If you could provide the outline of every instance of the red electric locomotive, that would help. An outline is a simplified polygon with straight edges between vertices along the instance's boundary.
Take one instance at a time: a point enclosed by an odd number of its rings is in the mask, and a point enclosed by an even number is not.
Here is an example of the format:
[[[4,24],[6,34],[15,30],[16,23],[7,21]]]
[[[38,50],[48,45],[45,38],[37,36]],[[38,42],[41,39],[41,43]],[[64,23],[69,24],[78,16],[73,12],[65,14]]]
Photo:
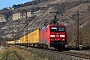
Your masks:
[[[50,24],[44,27],[40,30],[40,39],[39,43],[45,44],[46,45],[50,47],[54,47],[56,49],[60,50],[64,49],[66,44],[67,44],[66,33],[66,29],[64,25],[62,24],[58,25],[60,24]]]

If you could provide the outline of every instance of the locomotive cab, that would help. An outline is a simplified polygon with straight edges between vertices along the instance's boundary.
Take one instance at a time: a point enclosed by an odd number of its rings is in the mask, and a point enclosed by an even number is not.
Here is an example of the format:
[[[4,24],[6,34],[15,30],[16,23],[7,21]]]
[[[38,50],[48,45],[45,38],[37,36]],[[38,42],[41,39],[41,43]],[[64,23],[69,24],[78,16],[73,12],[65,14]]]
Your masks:
[[[56,49],[60,50],[64,49],[67,42],[66,37],[66,29],[64,25],[54,24],[51,24],[47,25],[44,29],[40,30],[40,39],[39,43],[42,44],[46,45],[46,46],[55,48]]]
[[[64,25],[51,25],[50,28],[50,46],[60,50],[65,48],[65,46],[67,42],[66,37],[66,29]]]

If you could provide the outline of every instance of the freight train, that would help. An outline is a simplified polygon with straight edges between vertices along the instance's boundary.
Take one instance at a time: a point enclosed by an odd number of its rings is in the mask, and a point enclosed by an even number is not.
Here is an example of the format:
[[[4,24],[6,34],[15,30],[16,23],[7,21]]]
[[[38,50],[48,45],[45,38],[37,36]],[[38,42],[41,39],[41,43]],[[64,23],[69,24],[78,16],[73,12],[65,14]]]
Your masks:
[[[52,47],[56,49],[57,50],[61,50],[65,49],[65,45],[67,45],[67,41],[66,30],[66,26],[65,28],[64,24],[48,24],[48,25],[43,27],[42,29],[38,29],[29,33],[28,35],[22,36],[19,40],[15,40],[15,44],[20,45],[26,45],[35,47],[44,48],[46,49]],[[11,41],[7,41],[7,43],[10,42]],[[28,40],[26,39],[28,36]],[[9,43],[9,44],[10,44],[11,43]],[[14,44],[14,43],[13,42],[13,44]]]

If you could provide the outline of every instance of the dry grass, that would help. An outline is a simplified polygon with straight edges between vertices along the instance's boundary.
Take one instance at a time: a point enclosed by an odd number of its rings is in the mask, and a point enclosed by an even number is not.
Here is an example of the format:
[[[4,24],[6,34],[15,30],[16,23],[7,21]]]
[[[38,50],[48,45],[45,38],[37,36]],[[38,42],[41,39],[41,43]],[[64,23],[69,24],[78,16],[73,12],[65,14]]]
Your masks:
[[[12,60],[18,60],[15,54],[14,55],[14,51],[15,51],[21,56],[23,60],[47,60],[49,59],[45,58],[33,53],[33,52],[28,51],[24,49],[18,48],[14,46],[9,46],[11,47],[5,47],[5,49],[4,50],[0,52],[0,59],[2,59],[4,55],[5,56],[6,56],[6,52],[9,51],[10,52],[9,55],[9,59]],[[5,58],[4,57],[4,59],[5,59]]]
[[[46,59],[33,53],[24,49],[21,49],[14,46],[12,46],[7,49],[12,52],[14,51],[18,51],[17,52],[23,59],[24,60],[44,60]],[[13,56],[13,53],[10,55]]]

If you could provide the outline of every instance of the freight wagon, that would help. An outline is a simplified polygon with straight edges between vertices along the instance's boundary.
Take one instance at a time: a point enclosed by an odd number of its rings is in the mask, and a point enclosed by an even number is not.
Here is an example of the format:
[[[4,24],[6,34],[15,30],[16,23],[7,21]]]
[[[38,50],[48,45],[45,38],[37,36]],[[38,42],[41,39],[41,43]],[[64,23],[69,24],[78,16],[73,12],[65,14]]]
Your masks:
[[[20,38],[20,45],[26,45],[27,41],[26,40],[26,35]]]
[[[11,44],[15,44],[15,41],[6,41],[6,44],[13,45]]]
[[[28,42],[29,46],[34,46],[34,47],[38,45],[39,41],[39,31],[40,33],[39,29],[36,30],[28,34]]]

